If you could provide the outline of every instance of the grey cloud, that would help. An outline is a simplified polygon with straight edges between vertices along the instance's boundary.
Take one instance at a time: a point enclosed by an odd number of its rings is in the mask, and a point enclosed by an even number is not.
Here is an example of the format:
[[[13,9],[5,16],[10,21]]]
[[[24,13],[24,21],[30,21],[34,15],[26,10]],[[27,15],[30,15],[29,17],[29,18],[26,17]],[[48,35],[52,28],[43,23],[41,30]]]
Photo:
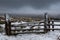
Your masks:
[[[38,9],[43,8],[41,9],[49,7],[50,5],[55,3],[60,2],[60,0],[0,0],[0,7],[11,8],[21,8],[22,6],[26,6],[27,5],[31,6],[36,9]]]
[[[13,13],[36,13],[34,14],[39,13],[37,14],[46,12],[53,13],[60,13],[60,11],[56,11],[56,10],[60,10],[60,2],[59,4],[60,0],[0,0],[0,13],[3,13],[1,12],[6,13],[4,12]]]

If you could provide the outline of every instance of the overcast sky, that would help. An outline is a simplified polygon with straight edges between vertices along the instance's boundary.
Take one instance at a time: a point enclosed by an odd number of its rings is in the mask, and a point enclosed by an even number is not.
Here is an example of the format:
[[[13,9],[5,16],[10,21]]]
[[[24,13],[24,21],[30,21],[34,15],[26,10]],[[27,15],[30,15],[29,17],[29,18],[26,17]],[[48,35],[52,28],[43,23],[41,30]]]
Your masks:
[[[0,13],[16,13],[20,14],[21,13],[26,14],[30,13],[33,14],[31,13],[35,14],[39,14],[47,12],[51,14],[59,14],[60,12],[60,0],[0,0]]]

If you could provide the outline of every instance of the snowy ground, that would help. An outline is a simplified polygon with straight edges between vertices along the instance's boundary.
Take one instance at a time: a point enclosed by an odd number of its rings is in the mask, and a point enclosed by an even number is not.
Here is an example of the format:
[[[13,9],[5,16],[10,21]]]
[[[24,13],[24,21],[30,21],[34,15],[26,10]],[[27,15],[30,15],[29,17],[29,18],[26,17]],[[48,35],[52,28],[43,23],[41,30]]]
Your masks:
[[[45,34],[20,34],[16,36],[8,36],[1,33],[0,34],[0,40],[58,40],[58,38],[60,35],[60,31],[59,30],[57,31],[51,31]],[[55,24],[60,24],[60,22],[55,22]],[[55,28],[60,28],[59,26],[55,26]],[[5,24],[1,25],[1,26],[5,26],[3,25]]]
[[[0,35],[0,40],[57,40],[57,39],[60,35],[60,31],[56,31],[52,32],[52,31],[45,34],[20,34],[16,36],[9,36],[1,34]]]

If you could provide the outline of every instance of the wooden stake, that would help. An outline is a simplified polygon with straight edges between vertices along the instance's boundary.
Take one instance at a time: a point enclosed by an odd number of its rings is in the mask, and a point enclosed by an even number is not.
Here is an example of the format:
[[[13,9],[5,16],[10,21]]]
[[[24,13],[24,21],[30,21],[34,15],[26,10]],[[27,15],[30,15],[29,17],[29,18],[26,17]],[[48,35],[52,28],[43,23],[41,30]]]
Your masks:
[[[53,26],[54,23],[54,20],[52,20],[52,28],[54,28],[54,24]],[[54,30],[55,29],[51,30],[54,31]]]
[[[47,32],[47,29],[46,31],[47,27],[47,23],[46,25],[47,21],[47,13],[45,13],[44,18],[45,18],[44,21],[44,32]]]

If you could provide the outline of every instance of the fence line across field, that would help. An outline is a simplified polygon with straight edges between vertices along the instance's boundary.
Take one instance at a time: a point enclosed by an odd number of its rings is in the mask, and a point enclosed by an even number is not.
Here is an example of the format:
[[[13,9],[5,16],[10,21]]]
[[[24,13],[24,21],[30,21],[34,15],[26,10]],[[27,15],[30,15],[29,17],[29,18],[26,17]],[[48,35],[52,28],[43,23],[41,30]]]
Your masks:
[[[55,21],[54,21],[54,19],[52,19],[50,17],[48,17],[47,13],[44,14],[44,19],[42,21],[39,21],[39,22],[27,22],[27,23],[19,24],[19,25],[14,27],[14,25],[11,25],[11,20],[9,19],[10,18],[9,15],[7,16],[7,14],[5,14],[5,31],[7,35],[12,35],[12,32],[11,31],[15,32],[13,34],[20,34],[21,33],[23,34],[23,33],[47,33],[48,31],[52,30],[53,32],[54,30],[60,30],[60,29],[54,28],[54,26],[60,26],[60,24],[54,24]],[[20,29],[16,29],[16,27],[26,27],[26,26],[31,26],[31,28],[30,29],[23,29],[23,28]],[[33,29],[33,27],[35,27],[35,26],[43,26],[44,28]],[[38,30],[43,30],[43,32],[33,32],[33,30],[39,31]],[[15,29],[13,30],[11,28],[14,27]],[[44,23],[41,25],[41,23]],[[49,27],[52,26],[52,28]],[[36,23],[38,23],[37,25]],[[24,24],[26,24],[25,26]],[[18,32],[16,33],[16,31]],[[29,25],[29,24],[31,24]],[[51,22],[51,23],[50,23]],[[33,24],[33,25],[32,25]],[[20,32],[19,31],[20,31]],[[28,32],[29,31],[29,32]],[[19,32],[19,33],[18,33]]]

